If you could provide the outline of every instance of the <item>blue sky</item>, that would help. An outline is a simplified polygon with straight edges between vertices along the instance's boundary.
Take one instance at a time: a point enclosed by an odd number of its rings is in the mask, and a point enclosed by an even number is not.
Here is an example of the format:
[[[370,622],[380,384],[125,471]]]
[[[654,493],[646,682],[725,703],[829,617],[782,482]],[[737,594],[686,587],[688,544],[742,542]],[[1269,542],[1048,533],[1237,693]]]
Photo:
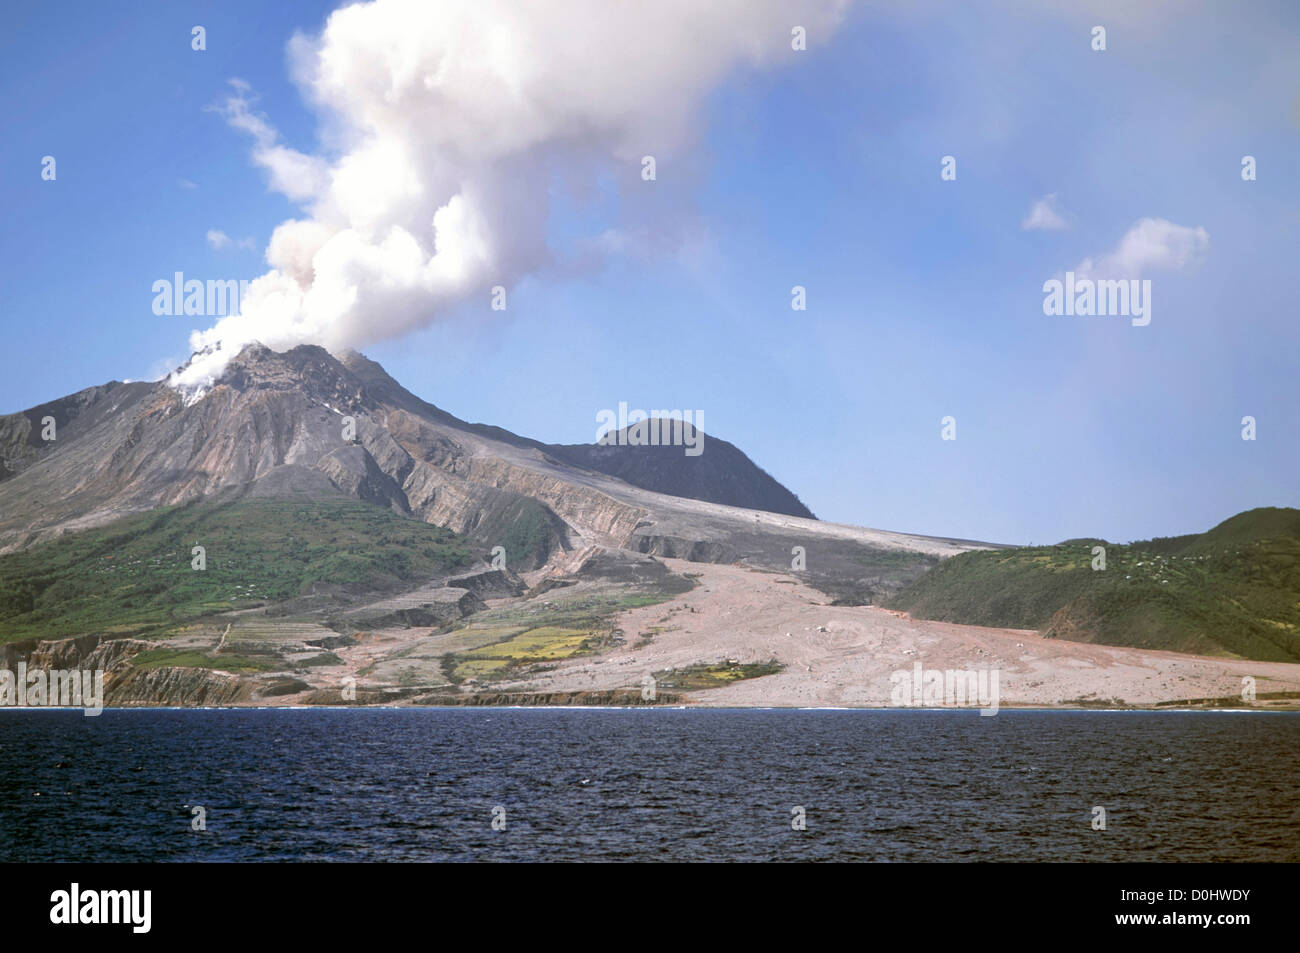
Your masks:
[[[1050,542],[1086,534],[1121,540],[1200,531],[1245,508],[1300,505],[1300,414],[1297,241],[1300,231],[1300,13],[1293,3],[1179,4],[1190,12],[1123,17],[1117,4],[1078,14],[1012,0],[992,5],[855,5],[837,30],[778,66],[730,70],[697,104],[691,146],[643,192],[600,179],[587,199],[554,201],[546,234],[559,259],[605,225],[671,216],[677,243],[607,258],[592,268],[545,267],[511,283],[509,311],[494,313],[480,297],[442,309],[428,328],[362,348],[415,393],[455,414],[556,443],[593,440],[597,410],[618,406],[701,409],[708,432],[737,444],[825,519],[903,531],[1010,542]],[[291,80],[286,45],[295,31],[318,33],[332,4],[223,4],[31,5],[15,9],[0,48],[2,98],[0,313],[6,346],[0,410],[7,413],[111,379],[156,377],[188,355],[188,335],[211,320],[153,314],[151,283],[176,271],[203,278],[253,278],[268,270],[262,254],[276,225],[302,214],[249,158],[249,141],[212,108],[241,77],[287,145],[322,153],[322,113]],[[1152,324],[1133,328],[1126,317],[1044,316],[1042,283],[1086,259],[1108,256],[1144,217],[1206,232],[1209,243],[1188,265],[1153,270]],[[1032,204],[1052,193],[1068,228],[1022,229]],[[1089,49],[1091,25],[1107,25],[1107,51]],[[1258,181],[1241,181],[1241,156],[1257,157]],[[207,51],[190,50],[191,25],[206,26]],[[940,181],[941,156],[957,157],[957,180]],[[807,287],[808,310],[791,311],[791,286]],[[1244,415],[1258,419],[1258,440],[1240,439]],[[940,418],[956,418],[957,440],[940,440]],[[57,180],[41,180],[42,156],[57,158]],[[218,250],[205,237],[217,228],[233,240]]]

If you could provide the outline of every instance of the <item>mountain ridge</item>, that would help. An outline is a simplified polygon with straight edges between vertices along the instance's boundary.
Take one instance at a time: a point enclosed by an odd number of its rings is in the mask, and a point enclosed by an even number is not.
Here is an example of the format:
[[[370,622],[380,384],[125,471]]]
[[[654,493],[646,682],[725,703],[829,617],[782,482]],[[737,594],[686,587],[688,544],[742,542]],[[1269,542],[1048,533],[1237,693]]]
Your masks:
[[[102,385],[50,404],[58,427],[55,441],[39,441],[37,408],[0,418],[0,457],[9,475],[0,481],[0,552],[18,550],[69,531],[105,524],[131,514],[228,493],[274,496],[340,493],[464,534],[488,549],[507,536],[523,542],[525,552],[508,554],[512,568],[527,572],[592,544],[654,555],[789,569],[796,546],[807,551],[809,575],[841,599],[866,602],[905,583],[939,557],[984,544],[871,530],[816,521],[795,497],[728,442],[706,436],[703,455],[637,453],[640,449],[550,445],[486,424],[468,423],[409,392],[375,362],[354,351],[337,356],[308,344],[281,353],[256,344],[244,348],[208,388],[187,393],[160,382]],[[697,475],[685,480],[674,471],[693,465]]]

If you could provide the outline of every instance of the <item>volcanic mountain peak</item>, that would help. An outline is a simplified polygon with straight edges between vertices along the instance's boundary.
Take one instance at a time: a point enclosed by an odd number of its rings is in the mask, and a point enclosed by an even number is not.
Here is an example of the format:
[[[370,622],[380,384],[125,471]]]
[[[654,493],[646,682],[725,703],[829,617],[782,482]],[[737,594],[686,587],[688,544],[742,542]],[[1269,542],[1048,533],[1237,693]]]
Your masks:
[[[301,345],[283,352],[277,352],[256,341],[242,348],[226,365],[216,378],[200,386],[191,387],[180,383],[188,362],[169,375],[166,382],[182,395],[184,406],[193,406],[222,385],[241,392],[251,389],[296,391],[318,400],[359,405],[364,382],[324,348],[313,345]],[[191,361],[203,356],[196,353]]]
[[[972,548],[963,541],[937,540],[822,523],[813,519],[797,498],[725,441],[709,439],[704,454],[692,458],[669,448],[552,446],[488,425],[467,423],[411,394],[374,362],[352,351],[338,356],[308,344],[282,352],[250,343],[200,392],[187,393],[169,381],[106,385],[0,421],[0,551],[19,549],[64,532],[108,523],[132,513],[205,499],[351,497],[467,535],[485,551],[503,545],[515,570],[537,568],[594,545],[654,554],[788,569],[795,546],[807,549],[810,574],[857,581],[845,598],[867,598],[907,581],[932,558]],[[43,416],[56,417],[57,439],[37,440]],[[911,554],[870,573],[882,551]]]

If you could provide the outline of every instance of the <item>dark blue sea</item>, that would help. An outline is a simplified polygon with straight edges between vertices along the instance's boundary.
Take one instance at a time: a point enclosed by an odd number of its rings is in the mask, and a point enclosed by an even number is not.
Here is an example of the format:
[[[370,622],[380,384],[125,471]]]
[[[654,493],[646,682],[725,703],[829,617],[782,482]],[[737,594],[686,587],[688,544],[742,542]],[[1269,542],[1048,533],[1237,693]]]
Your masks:
[[[983,718],[974,712],[604,709],[108,710],[95,719],[77,712],[0,710],[0,861],[1088,861],[1300,861],[1300,714],[1014,711]],[[1095,807],[1105,808],[1106,830],[1094,830]],[[206,830],[192,830],[200,806]]]

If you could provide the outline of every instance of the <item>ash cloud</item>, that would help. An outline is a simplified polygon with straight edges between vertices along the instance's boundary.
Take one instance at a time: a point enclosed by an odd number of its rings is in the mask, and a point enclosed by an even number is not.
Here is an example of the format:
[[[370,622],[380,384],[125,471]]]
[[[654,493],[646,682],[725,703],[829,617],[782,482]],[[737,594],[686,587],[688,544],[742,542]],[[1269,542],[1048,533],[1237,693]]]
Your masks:
[[[553,261],[546,227],[557,183],[610,178],[622,189],[659,187],[640,180],[640,157],[654,154],[659,167],[688,151],[706,97],[725,77],[742,68],[766,68],[804,54],[791,50],[791,29],[804,26],[811,46],[828,38],[842,18],[846,0],[671,0],[626,4],[595,0],[522,4],[514,0],[377,0],[336,10],[318,36],[294,36],[289,49],[294,78],[321,119],[321,154],[305,154],[284,143],[269,119],[257,111],[254,90],[237,79],[218,110],[232,127],[252,138],[252,160],[267,172],[269,185],[302,207],[304,215],[276,227],[265,253],[270,270],[252,282],[240,313],[190,337],[194,358],[170,377],[173,385],[192,392],[208,386],[243,345],[255,339],[277,350],[309,342],[337,351],[399,336],[437,320],[460,302],[499,284],[507,286]],[[623,248],[617,227],[583,244],[580,250]],[[642,243],[645,223],[632,223],[626,233]]]

